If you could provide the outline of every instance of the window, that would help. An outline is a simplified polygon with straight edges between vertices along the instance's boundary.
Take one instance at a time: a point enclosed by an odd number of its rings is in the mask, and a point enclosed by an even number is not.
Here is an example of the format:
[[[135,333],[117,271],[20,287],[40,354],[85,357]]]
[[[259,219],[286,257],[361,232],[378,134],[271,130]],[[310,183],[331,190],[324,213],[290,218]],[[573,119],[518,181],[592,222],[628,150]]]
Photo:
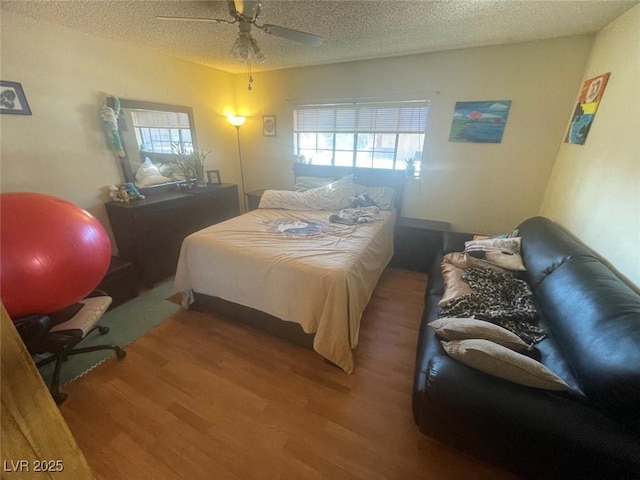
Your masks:
[[[167,112],[144,110],[131,111],[131,114],[139,150],[144,152],[165,153],[171,154],[177,151],[188,152],[193,150],[193,146],[189,121],[188,114],[177,112]]]
[[[415,158],[416,171],[419,171],[427,123],[428,101],[418,101],[317,105],[302,105],[294,108],[294,154],[314,164],[404,170],[406,166],[405,160]]]

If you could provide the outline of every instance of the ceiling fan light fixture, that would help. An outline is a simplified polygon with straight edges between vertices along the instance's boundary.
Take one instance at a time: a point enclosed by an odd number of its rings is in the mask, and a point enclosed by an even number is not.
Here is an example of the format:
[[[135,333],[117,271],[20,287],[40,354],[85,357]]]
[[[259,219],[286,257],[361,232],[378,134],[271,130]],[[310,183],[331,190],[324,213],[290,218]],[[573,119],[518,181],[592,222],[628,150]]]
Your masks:
[[[256,40],[252,37],[250,33],[245,32],[241,32],[235,42],[231,52],[232,57],[240,62],[245,63],[249,62],[262,63],[266,60],[266,56],[259,47]]]
[[[260,64],[264,63],[267,57],[262,51],[259,47],[256,40],[252,38],[251,41],[254,57],[255,61]]]
[[[232,49],[232,55],[237,61],[241,62],[245,62],[249,61],[251,56],[253,53],[253,49],[252,40],[249,34],[245,34],[241,33],[236,40]]]

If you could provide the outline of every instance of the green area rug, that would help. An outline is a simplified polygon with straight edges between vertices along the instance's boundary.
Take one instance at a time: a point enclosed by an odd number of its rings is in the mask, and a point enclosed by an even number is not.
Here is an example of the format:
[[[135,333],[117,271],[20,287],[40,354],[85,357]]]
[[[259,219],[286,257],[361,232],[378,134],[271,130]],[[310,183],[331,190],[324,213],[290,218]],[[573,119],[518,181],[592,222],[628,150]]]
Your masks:
[[[173,281],[167,281],[110,310],[100,319],[99,324],[110,327],[110,332],[102,336],[96,330],[82,340],[78,347],[82,347],[105,344],[114,344],[126,349],[125,347],[176,313],[182,307],[167,298],[172,294]],[[62,364],[59,385],[63,386],[83,375],[111,356],[115,356],[115,352],[111,349],[71,356]],[[55,362],[41,367],[40,372],[45,382],[49,387],[53,374]]]

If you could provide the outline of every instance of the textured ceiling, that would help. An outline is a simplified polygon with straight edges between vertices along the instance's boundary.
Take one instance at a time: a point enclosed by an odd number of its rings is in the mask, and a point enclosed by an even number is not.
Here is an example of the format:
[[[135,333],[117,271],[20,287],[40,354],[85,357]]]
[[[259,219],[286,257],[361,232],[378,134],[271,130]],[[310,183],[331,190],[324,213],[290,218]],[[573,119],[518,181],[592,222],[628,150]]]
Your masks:
[[[268,59],[263,65],[253,65],[254,71],[323,64],[466,47],[500,44],[596,32],[638,2],[634,1],[506,1],[502,0],[448,1],[393,1],[389,0],[347,1],[311,0],[299,1],[263,0],[260,24],[274,24],[319,35],[325,39],[321,47],[308,46],[267,34],[254,27],[253,34]],[[113,1],[83,0],[69,1],[1,0],[1,10],[9,10],[88,33],[120,41],[140,48],[158,51],[236,74],[245,71],[244,66],[229,57],[229,53],[238,32],[237,25],[191,22],[170,22],[157,20],[155,16],[185,16],[230,19],[226,1]]]

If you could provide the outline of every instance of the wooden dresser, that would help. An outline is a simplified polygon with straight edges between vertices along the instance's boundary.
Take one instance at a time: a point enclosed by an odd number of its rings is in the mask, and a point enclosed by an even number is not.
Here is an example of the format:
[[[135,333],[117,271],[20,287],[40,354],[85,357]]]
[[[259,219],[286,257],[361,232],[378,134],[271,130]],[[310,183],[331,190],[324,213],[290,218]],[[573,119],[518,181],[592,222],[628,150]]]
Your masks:
[[[119,251],[119,256],[133,263],[138,277],[145,286],[150,288],[157,282],[174,274],[176,269],[182,242],[187,235],[240,214],[237,184],[224,184],[198,193],[169,192],[150,196],[143,200],[135,200],[128,203],[110,202],[105,205]]]

